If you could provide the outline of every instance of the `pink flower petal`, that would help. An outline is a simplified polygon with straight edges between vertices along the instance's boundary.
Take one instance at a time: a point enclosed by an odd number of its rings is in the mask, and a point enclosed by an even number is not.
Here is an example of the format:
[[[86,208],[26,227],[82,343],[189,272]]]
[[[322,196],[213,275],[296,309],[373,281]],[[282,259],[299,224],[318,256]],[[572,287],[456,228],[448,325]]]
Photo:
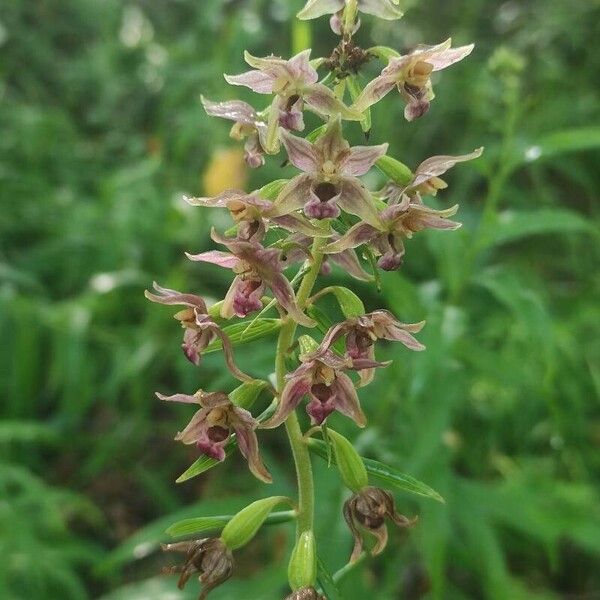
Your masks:
[[[257,70],[253,70],[237,75],[224,75],[226,81],[231,85],[244,86],[253,90],[254,92],[264,94],[269,94],[273,93],[273,88],[275,81],[275,77],[269,74]]]
[[[361,428],[365,426],[367,422],[366,416],[361,408],[358,396],[354,385],[351,379],[343,373],[337,373],[335,380],[331,386],[335,388],[336,396],[336,409],[340,412],[354,421]]]
[[[358,112],[346,106],[335,94],[331,89],[320,83],[315,83],[303,89],[302,94],[307,106],[320,115],[331,116],[341,115],[345,120],[359,120],[363,117]]]
[[[266,483],[272,483],[272,477],[262,461],[259,452],[258,442],[256,434],[253,428],[246,427],[241,423],[234,424],[234,428],[239,448],[241,453],[248,462],[249,469],[257,478]],[[238,408],[236,412],[242,410]]]
[[[212,102],[201,95],[201,101],[205,110],[208,115],[226,119],[243,124],[253,126],[258,118],[256,111],[251,105],[245,102],[237,100],[220,102]]]
[[[424,161],[416,168],[413,180],[409,186],[416,187],[432,178],[441,176],[451,168],[461,162],[467,161],[480,157],[484,148],[479,148],[469,154],[454,156],[442,155],[429,158]]]
[[[319,170],[320,164],[319,156],[316,153],[312,144],[304,139],[293,135],[284,130],[279,133],[286,149],[290,162],[299,169],[310,174],[314,174]]]
[[[235,256],[229,253],[218,251],[208,251],[198,254],[193,254],[185,253],[188,259],[197,262],[205,262],[229,269],[233,269],[239,265],[239,259]]]
[[[386,154],[389,145],[387,143],[377,146],[358,146],[350,148],[350,154],[345,162],[342,170],[345,175],[354,176],[361,176],[367,173],[370,169],[380,157]]]
[[[380,234],[380,231],[367,223],[358,223],[352,227],[339,239],[327,245],[324,250],[328,254],[333,254],[341,252],[350,248],[356,248],[356,247],[369,242]]]
[[[312,383],[312,376],[309,375],[297,376],[292,375],[288,380],[281,394],[278,405],[274,414],[259,427],[269,429],[276,428],[284,422],[292,411],[296,409],[303,397],[309,393]]]
[[[370,14],[386,20],[394,20],[402,17],[403,13],[398,6],[398,0],[358,0],[359,10],[367,14]]]
[[[438,71],[446,68],[458,62],[471,54],[474,48],[474,44],[464,46],[455,48],[450,48],[430,56],[426,61],[433,66],[433,71]]]
[[[314,19],[327,14],[331,14],[340,11],[344,6],[344,0],[308,0],[305,6],[297,15],[298,19],[305,20]]]
[[[307,203],[310,198],[312,181],[311,177],[305,174],[300,174],[289,181],[280,192],[268,216],[277,217],[291,213],[301,208]]]
[[[342,180],[342,185],[338,205],[345,211],[359,217],[366,223],[376,227],[381,227],[381,221],[377,210],[373,202],[371,195],[358,179],[347,177]]]

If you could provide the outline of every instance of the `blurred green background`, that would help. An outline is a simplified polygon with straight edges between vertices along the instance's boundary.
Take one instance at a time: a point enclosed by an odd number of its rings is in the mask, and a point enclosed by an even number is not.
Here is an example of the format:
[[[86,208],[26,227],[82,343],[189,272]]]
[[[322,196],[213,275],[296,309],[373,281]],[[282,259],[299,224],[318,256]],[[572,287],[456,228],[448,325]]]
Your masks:
[[[299,0],[3,0],[0,20],[0,598],[7,599],[171,600],[197,597],[197,583],[178,594],[174,579],[157,575],[166,558],[155,552],[167,526],[184,517],[232,512],[265,493],[238,458],[180,486],[173,481],[196,457],[171,439],[191,415],[185,408],[159,405],[152,393],[231,387],[219,357],[210,355],[199,371],[187,363],[179,351],[180,333],[168,310],[146,302],[141,292],[152,281],[218,298],[227,288],[227,273],[187,262],[182,253],[210,248],[209,227],[229,223],[224,215],[185,207],[180,196],[246,178],[237,158],[218,153],[232,147],[226,122],[206,118],[198,100],[201,92],[213,99],[236,97],[220,74],[243,71],[242,52],[287,54],[313,39],[314,56],[327,54],[335,42],[324,18],[304,29],[291,24]],[[396,359],[361,395],[371,426],[359,434],[342,419],[333,421],[365,455],[385,461],[437,488],[447,499],[446,506],[397,494],[400,512],[420,515],[420,524],[407,535],[394,530],[386,555],[351,574],[340,586],[343,599],[600,599],[600,297],[598,228],[600,172],[600,3],[596,0],[424,0],[413,3],[402,22],[377,22],[366,16],[358,40],[405,49],[453,36],[456,44],[477,42],[473,56],[442,74],[430,115],[410,125],[402,119],[402,103],[392,94],[374,110],[372,142],[390,141],[390,153],[413,167],[431,154],[460,154],[485,144],[485,156],[448,174],[449,189],[438,197],[437,206],[460,203],[463,228],[455,233],[426,232],[409,242],[403,271],[384,275],[382,292],[354,282],[370,308],[388,306],[404,321],[426,319],[427,352],[415,355],[397,347],[382,347],[378,356]],[[278,600],[286,594],[286,555],[293,533],[287,524],[266,529],[239,555],[236,577],[214,594],[215,600]],[[317,458],[319,552],[330,570],[339,569],[350,553],[350,538],[341,519],[342,490],[337,473]],[[283,434],[277,431],[262,434],[264,456],[277,481],[267,492],[293,492],[293,476]],[[239,362],[267,375],[273,352],[271,340],[238,349]],[[249,176],[248,190],[279,174],[280,156]],[[342,271],[334,270],[331,281],[347,284]],[[367,183],[382,183],[373,173]]]

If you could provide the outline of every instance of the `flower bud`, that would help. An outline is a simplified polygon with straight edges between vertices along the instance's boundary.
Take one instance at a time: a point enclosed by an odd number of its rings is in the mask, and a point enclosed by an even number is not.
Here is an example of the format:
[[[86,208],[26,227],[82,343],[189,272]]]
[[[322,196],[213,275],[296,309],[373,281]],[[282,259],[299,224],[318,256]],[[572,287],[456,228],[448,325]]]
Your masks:
[[[312,530],[301,532],[291,556],[288,568],[288,576],[290,587],[295,590],[302,589],[315,583],[317,570],[315,540],[314,534]]]
[[[390,179],[401,186],[408,186],[413,179],[413,173],[405,164],[389,156],[382,156],[376,161],[376,166]]]
[[[312,353],[318,349],[319,345],[313,338],[307,335],[303,335],[299,337],[298,342],[300,354],[301,356],[308,355]]]
[[[312,587],[305,587],[294,592],[287,596],[285,600],[328,600],[325,596],[321,595]]]
[[[234,516],[224,528],[221,535],[221,539],[229,549],[234,550],[246,545],[256,534],[264,522],[276,505],[285,502],[290,504],[290,500],[286,497],[280,496],[275,496],[256,501],[244,508]]]
[[[169,552],[181,552],[186,553],[186,560],[183,566],[175,566],[166,568],[164,573],[180,573],[178,584],[179,589],[183,589],[191,576],[196,572],[200,574],[199,579],[203,586],[199,600],[205,600],[211,590],[230,578],[233,571],[234,563],[231,551],[220,539],[212,538],[203,539],[162,545],[163,550]]]
[[[327,433],[333,445],[336,462],[342,478],[346,486],[352,491],[357,492],[368,486],[368,475],[363,461],[349,441],[342,435],[330,429],[329,428]]]
[[[386,517],[390,518],[398,527],[410,527],[416,522],[416,518],[411,519],[396,512],[394,498],[390,492],[374,487],[366,487],[346,501],[343,511],[344,517],[355,539],[355,543],[350,562],[354,562],[362,552],[363,544],[362,535],[359,526],[373,535],[377,541],[371,552],[373,556],[380,554],[387,544],[388,534],[385,522]]]

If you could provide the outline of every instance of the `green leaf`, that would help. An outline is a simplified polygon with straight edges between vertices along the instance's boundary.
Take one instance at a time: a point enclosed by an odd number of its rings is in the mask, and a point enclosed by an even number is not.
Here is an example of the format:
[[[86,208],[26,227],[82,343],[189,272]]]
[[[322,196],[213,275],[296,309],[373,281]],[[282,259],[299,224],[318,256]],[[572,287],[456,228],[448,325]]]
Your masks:
[[[272,335],[277,332],[281,325],[281,320],[273,318],[266,318],[262,319],[257,319],[250,329],[247,322],[243,322],[237,323],[224,327],[223,330],[228,336],[233,346],[241,345]],[[209,344],[202,354],[214,352],[222,349],[222,345],[221,341],[217,339]]]
[[[223,516],[200,517],[185,519],[175,523],[166,530],[167,534],[173,537],[180,537],[204,533],[210,531],[220,531],[227,525],[234,515],[225,515]],[[264,522],[265,525],[272,525],[279,524],[291,521],[296,518],[296,512],[291,511],[284,511],[274,512],[269,515]]]
[[[408,185],[413,180],[413,173],[405,164],[389,156],[381,156],[375,164],[377,168],[387,177],[396,183],[402,186]]]
[[[584,151],[592,149],[600,148],[600,127],[589,127],[575,128],[551,133],[543,137],[536,143],[530,145],[523,149],[521,155],[516,158],[516,165],[522,165],[569,153]]]
[[[429,486],[423,483],[409,475],[400,472],[385,464],[375,460],[362,457],[367,471],[368,475],[373,477],[399,490],[409,492],[421,496],[430,498],[445,504],[445,501],[441,495]],[[310,439],[307,443],[309,450],[327,461],[327,451],[326,444],[320,440]]]
[[[340,592],[336,583],[332,575],[323,561],[320,556],[317,556],[317,578],[320,585],[328,600],[341,600]]]
[[[508,210],[501,213],[489,234],[488,241],[489,245],[503,244],[536,235],[593,232],[594,228],[588,220],[573,211],[566,209],[552,208],[554,209],[542,209],[534,211],[518,211]]]

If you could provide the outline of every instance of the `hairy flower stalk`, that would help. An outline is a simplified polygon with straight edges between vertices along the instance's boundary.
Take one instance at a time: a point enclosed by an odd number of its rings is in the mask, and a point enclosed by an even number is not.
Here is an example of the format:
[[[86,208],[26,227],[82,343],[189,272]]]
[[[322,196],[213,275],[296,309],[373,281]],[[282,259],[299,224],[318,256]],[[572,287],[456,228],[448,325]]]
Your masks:
[[[468,154],[435,156],[422,162],[414,171],[388,155],[389,144],[352,146],[348,139],[360,128],[370,130],[370,109],[396,87],[404,102],[408,122],[426,114],[434,95],[430,75],[462,60],[474,49],[472,45],[452,48],[450,40],[434,46],[420,46],[403,56],[390,48],[361,49],[352,38],[364,18],[399,19],[402,15],[398,0],[309,0],[297,17],[307,20],[329,15],[333,31],[342,37],[329,58],[312,58],[310,49],[289,58],[244,56],[252,69],[242,74],[224,76],[230,85],[247,87],[268,101],[257,107],[239,100],[219,102],[201,98],[207,114],[232,121],[231,138],[244,141],[246,163],[256,169],[278,152],[298,171],[291,179],[275,181],[257,191],[228,190],[215,197],[185,197],[191,206],[228,211],[234,225],[224,233],[213,230],[210,236],[217,247],[186,256],[208,270],[218,267],[232,271],[231,283],[221,302],[210,308],[201,296],[158,286],[145,295],[153,302],[182,308],[174,316],[184,329],[183,354],[198,367],[203,353],[222,349],[226,369],[242,384],[221,390],[158,396],[160,400],[195,405],[196,412],[175,439],[196,448],[199,460],[186,472],[190,477],[234,456],[236,445],[252,474],[264,484],[273,480],[258,448],[264,430],[285,427],[295,467],[298,494],[294,500],[277,496],[260,499],[239,511],[224,527],[221,536],[166,545],[164,550],[185,552],[185,563],[168,571],[180,574],[180,588],[198,571],[203,587],[200,598],[234,574],[233,552],[249,542],[266,522],[273,507],[280,502],[293,503],[293,509],[282,515],[296,521],[296,539],[288,570],[291,591],[286,600],[326,600],[327,591],[317,588],[317,542],[314,531],[315,491],[310,451],[325,446],[351,494],[342,511],[354,540],[349,567],[358,564],[366,534],[376,538],[371,554],[383,552],[388,538],[386,520],[407,528],[416,521],[398,514],[392,492],[369,484],[370,468],[346,438],[334,430],[338,412],[359,427],[366,427],[374,399],[360,392],[389,361],[377,361],[376,348],[386,342],[399,342],[406,352],[426,349],[416,337],[425,322],[404,323],[385,307],[367,312],[357,295],[343,286],[318,286],[337,265],[354,278],[371,283],[379,278],[373,269],[392,271],[402,266],[408,241],[423,230],[454,230],[461,225],[452,218],[459,206],[434,209],[423,200],[447,188],[441,176],[456,164],[479,157],[481,149]],[[234,356],[237,345],[256,341],[278,329],[274,361],[274,385],[269,384],[270,372],[254,378],[239,366]],[[376,58],[383,61],[380,73],[361,90],[355,76]],[[333,320],[317,304],[330,292],[336,299],[345,318]],[[376,164],[388,177],[376,191],[368,188],[362,179]],[[319,127],[303,136],[307,109],[323,121]],[[269,390],[271,407],[261,412],[252,409]],[[310,439],[319,430],[324,441]]]

